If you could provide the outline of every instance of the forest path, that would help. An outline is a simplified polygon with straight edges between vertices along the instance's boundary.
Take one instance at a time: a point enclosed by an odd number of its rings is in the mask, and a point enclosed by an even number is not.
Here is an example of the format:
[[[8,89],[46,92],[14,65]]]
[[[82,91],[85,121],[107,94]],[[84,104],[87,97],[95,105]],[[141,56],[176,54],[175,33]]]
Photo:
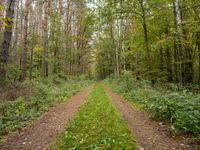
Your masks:
[[[19,131],[12,135],[4,142],[0,145],[0,150],[43,150],[47,149],[59,133],[63,131],[66,125],[73,117],[75,113],[84,101],[85,99],[89,94],[90,93],[93,86],[89,86],[74,96],[72,96],[69,100],[54,107],[44,114],[30,125],[20,131]]]
[[[170,132],[165,126],[159,125],[159,123],[150,119],[150,117],[142,111],[136,108],[131,106],[124,101],[120,96],[111,91],[108,87],[104,87],[106,91],[109,95],[113,102],[120,112],[122,116],[128,124],[128,125],[132,132],[134,136],[139,149],[140,150],[197,150],[197,148],[195,148],[186,144],[185,143],[184,141],[170,137]]]

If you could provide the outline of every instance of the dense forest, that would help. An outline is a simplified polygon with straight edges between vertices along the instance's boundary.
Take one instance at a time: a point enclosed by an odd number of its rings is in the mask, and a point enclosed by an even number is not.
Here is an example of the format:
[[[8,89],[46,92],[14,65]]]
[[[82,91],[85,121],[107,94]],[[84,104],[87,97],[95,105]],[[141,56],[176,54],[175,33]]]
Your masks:
[[[199,77],[199,62],[200,36],[199,31],[200,15],[199,10],[200,1],[196,0],[128,0],[114,1],[108,0],[98,6],[98,19],[101,25],[100,28],[102,32],[98,32],[96,47],[99,50],[97,58],[98,64],[98,72],[102,78],[112,73],[117,77],[125,70],[131,70],[137,79],[147,79],[153,82],[172,82],[184,84],[191,83],[198,83]]]
[[[199,0],[167,0],[163,1],[159,0],[112,0],[98,1],[70,0],[66,1],[58,0],[47,1],[39,0],[35,1],[25,0],[13,0],[7,1],[3,0],[0,7],[1,27],[1,80],[24,80],[36,75],[47,76],[50,74],[63,74],[67,75],[84,74],[96,74],[100,78],[105,78],[112,74],[117,78],[126,70],[132,71],[136,79],[147,79],[153,82],[172,82],[184,84],[193,83],[198,84],[200,79],[200,57],[199,53],[200,47],[200,33],[199,25],[200,23]]]
[[[1,80],[18,80],[23,81],[28,78],[30,79],[35,76],[40,75],[44,77],[53,74],[59,74],[72,75],[88,73],[90,67],[91,47],[89,43],[92,35],[93,16],[90,9],[87,8],[84,1],[64,1],[60,0],[50,1],[36,0],[38,1],[25,0],[11,0],[9,1],[1,1],[1,42]]]
[[[176,150],[188,150],[186,145],[195,144],[191,150],[199,149],[200,133],[200,13],[200,0],[0,0],[0,150],[2,137],[23,127],[29,121],[39,117],[45,112],[51,114],[50,107],[56,107],[55,114],[62,114],[55,117],[60,119],[56,123],[64,126],[71,118],[63,119],[77,110],[77,114],[56,143],[51,148],[55,149],[82,148],[80,144],[90,143],[83,148],[95,149],[99,147],[107,149],[115,147],[122,147],[122,149],[135,149],[135,143],[129,129],[136,130],[134,138],[140,142],[136,147],[143,147],[148,150],[160,150],[164,143],[174,143],[174,144],[165,146],[172,150],[177,143],[180,147]],[[151,120],[152,116],[162,122],[157,123],[162,131],[170,130],[170,136],[183,135],[185,140],[190,139],[189,143],[176,140],[171,142],[169,137],[159,135],[156,123]],[[145,140],[147,135],[150,139],[157,137],[154,144],[153,149],[147,146],[152,144]],[[137,134],[138,124],[146,121],[147,125],[141,128],[141,135]],[[83,139],[98,133],[95,126],[102,130],[102,134],[94,136],[96,138]],[[16,145],[12,143],[3,145],[2,149],[13,149],[7,145]],[[85,98],[87,102],[82,108],[81,103]],[[64,103],[69,97],[73,97],[69,103]],[[47,125],[52,124],[51,120],[46,120]],[[44,132],[47,139],[52,136]],[[121,117],[126,118],[127,123],[122,121]],[[144,116],[143,111],[147,111],[148,115]],[[123,99],[119,98],[116,94],[122,95]],[[132,120],[131,116],[135,116],[135,120]],[[79,96],[74,95],[81,91]],[[75,131],[77,137],[73,138]],[[109,87],[115,92],[113,94]],[[124,100],[128,103],[120,102]],[[65,104],[67,109],[63,109]],[[55,106],[61,103],[59,107]]]

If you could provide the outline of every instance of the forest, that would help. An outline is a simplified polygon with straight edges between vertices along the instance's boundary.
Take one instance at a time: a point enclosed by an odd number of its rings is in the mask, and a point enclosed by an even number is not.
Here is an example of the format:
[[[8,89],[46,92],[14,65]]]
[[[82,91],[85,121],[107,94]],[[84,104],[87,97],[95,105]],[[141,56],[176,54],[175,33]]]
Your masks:
[[[14,149],[18,150],[29,149],[56,149],[60,150],[71,149],[106,149],[173,150],[200,150],[200,0],[0,0],[0,150]],[[43,136],[48,140],[41,140]],[[24,138],[20,133],[23,132]]]

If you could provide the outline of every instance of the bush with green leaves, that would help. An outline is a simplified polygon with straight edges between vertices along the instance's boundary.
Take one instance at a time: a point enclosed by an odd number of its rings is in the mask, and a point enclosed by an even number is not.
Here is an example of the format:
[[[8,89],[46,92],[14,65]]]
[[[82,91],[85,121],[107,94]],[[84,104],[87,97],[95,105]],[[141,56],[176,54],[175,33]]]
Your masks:
[[[74,94],[79,91],[90,83],[90,81],[85,79],[86,80],[72,79],[64,80],[64,79],[56,77],[50,77],[47,79],[38,78],[33,80],[32,83],[29,83],[31,81],[24,81],[27,82],[26,84],[31,84],[33,85],[37,92],[36,96],[31,98],[32,99],[26,99],[22,97],[18,97],[15,101],[12,101],[0,100],[0,137],[3,135],[7,134],[12,132],[18,128],[22,127],[26,122],[39,116],[44,112],[48,110],[49,108],[50,107],[57,103],[65,101],[68,98]]]
[[[113,88],[112,89],[120,94],[128,101],[133,104],[135,104],[144,109],[150,112],[154,117],[165,120],[171,123],[171,127],[173,131],[181,130],[186,133],[191,133],[195,135],[200,140],[200,94],[195,94],[188,90],[182,87],[180,88],[168,88],[152,87],[149,83],[151,82],[145,81],[140,81],[133,79],[133,77],[126,73],[120,79],[116,80],[111,78],[104,81]],[[172,86],[175,87],[177,86]]]

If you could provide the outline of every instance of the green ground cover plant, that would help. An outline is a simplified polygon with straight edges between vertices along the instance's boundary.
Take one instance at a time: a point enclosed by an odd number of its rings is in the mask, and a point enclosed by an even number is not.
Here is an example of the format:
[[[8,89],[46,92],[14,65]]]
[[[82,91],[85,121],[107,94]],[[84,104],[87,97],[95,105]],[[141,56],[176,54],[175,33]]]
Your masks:
[[[148,111],[156,118],[164,120],[170,122],[171,128],[174,132],[181,131],[185,133],[190,133],[195,136],[197,140],[200,140],[200,94],[194,93],[185,88],[177,88],[176,85],[172,85],[168,88],[152,87],[149,81],[139,81],[133,78],[131,72],[127,72],[118,80],[111,78],[105,80],[105,83],[111,87],[116,92],[122,95],[127,101]]]
[[[15,100],[13,101],[1,100],[0,103],[0,137],[6,134],[11,133],[17,129],[25,125],[26,122],[35,118],[41,115],[43,112],[48,111],[49,107],[53,106],[57,103],[58,103],[62,102],[66,100],[71,96],[81,90],[88,85],[91,81],[84,79],[79,78],[69,79],[65,79],[53,76],[46,79],[38,78],[33,80],[32,82],[28,81],[26,82],[29,82],[25,84],[30,84],[34,87],[36,91],[36,95],[35,96],[30,98],[31,99],[27,99],[23,97],[19,97]]]
[[[90,95],[87,99],[84,105],[82,106],[72,122],[68,124],[64,132],[60,136],[57,141],[53,144],[52,149],[53,150],[57,149],[61,150],[70,149],[91,149],[95,150],[96,149],[100,150],[111,149],[122,149],[131,150],[135,149],[135,144],[132,135],[124,121],[120,116],[118,112],[112,103],[100,84],[97,84]]]

